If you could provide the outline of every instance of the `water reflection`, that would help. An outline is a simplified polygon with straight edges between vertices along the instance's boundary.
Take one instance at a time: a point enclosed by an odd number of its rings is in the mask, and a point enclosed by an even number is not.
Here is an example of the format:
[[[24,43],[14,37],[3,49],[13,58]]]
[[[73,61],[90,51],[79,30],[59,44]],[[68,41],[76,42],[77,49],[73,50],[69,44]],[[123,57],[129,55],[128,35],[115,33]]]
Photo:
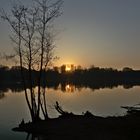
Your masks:
[[[46,136],[33,134],[27,134],[26,140],[48,140],[48,137]]]
[[[66,92],[74,92],[76,90],[80,91],[83,88],[89,88],[93,91],[95,90],[107,88],[111,89],[116,88],[120,86],[123,86],[124,89],[129,89],[135,87],[133,86],[137,86],[140,85],[139,83],[122,83],[112,82],[102,81],[98,81],[96,82],[95,81],[88,83],[86,83],[82,82],[84,83],[76,82],[75,83],[69,82],[46,82],[45,84],[46,88],[57,90],[60,90],[61,88],[61,91]],[[0,85],[0,95],[2,91],[3,92],[8,92],[9,88],[12,92],[22,92],[24,89],[21,83],[12,84],[8,84],[8,83],[4,85]],[[34,89],[37,85],[33,85]],[[27,87],[28,89],[28,84]]]
[[[67,84],[62,86],[61,87],[62,91],[69,93],[73,93],[76,89],[77,88],[73,85],[71,84]],[[63,88],[63,86],[64,86],[64,87]]]
[[[46,89],[51,89],[55,90],[55,92],[59,90],[65,93],[73,93],[77,91],[80,92],[84,89],[90,89],[93,93],[95,90],[104,89],[106,88],[111,89],[117,88],[121,85],[109,84],[103,84],[93,83],[86,85],[82,85],[70,83],[65,83],[66,82],[57,84],[52,83],[48,83],[46,86]],[[21,84],[19,84],[15,86],[9,85],[8,87],[2,86],[0,86],[0,100],[4,98],[5,98],[5,93],[9,92],[9,91],[13,93],[20,93],[24,91],[23,86],[22,88]],[[131,84],[133,85],[127,84],[125,84],[120,87],[123,87],[123,89],[134,89],[132,88],[136,85]],[[37,86],[35,86],[34,89],[35,91],[37,88]]]
[[[0,99],[3,99],[5,96],[4,92],[0,91]]]
[[[64,84],[62,87],[59,85],[58,89],[48,89],[46,95],[49,115],[51,118],[58,117],[57,111],[52,108],[56,101],[58,101],[63,108],[67,111],[72,112],[75,114],[82,114],[82,112],[86,112],[88,109],[92,114],[102,116],[122,115],[127,112],[126,111],[119,107],[122,106],[132,106],[140,102],[140,86],[137,86],[130,89],[124,89],[123,85],[118,87],[118,88],[111,89],[107,88],[100,90],[94,90],[94,92],[89,88],[82,88],[82,86],[77,87],[76,85],[68,84]],[[6,140],[10,139],[21,140],[46,140],[50,139],[52,140],[52,137],[47,135],[47,136],[28,135],[20,136],[19,134],[19,137],[14,135],[14,133],[11,137],[11,128],[15,127],[20,122],[23,117],[26,123],[27,122],[31,119],[30,118],[29,113],[25,99],[25,97],[24,92],[17,92],[15,93],[11,91],[13,90],[7,90],[7,93],[2,91],[1,92],[0,94],[2,101],[0,99],[0,109],[1,113],[0,118],[0,135],[2,139],[6,139]],[[70,94],[72,92],[75,94]]]
[[[134,87],[131,85],[123,85],[124,90],[125,89],[130,89]]]

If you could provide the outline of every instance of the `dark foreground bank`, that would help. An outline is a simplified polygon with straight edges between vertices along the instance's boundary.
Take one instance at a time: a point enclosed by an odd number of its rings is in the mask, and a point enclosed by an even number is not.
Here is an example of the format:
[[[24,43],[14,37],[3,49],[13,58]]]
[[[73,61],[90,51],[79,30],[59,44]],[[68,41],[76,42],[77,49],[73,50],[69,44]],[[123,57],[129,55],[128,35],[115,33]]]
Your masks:
[[[12,129],[15,131],[27,132],[27,133],[32,135],[31,139],[35,139],[37,138],[43,140],[72,140],[76,139],[83,140],[93,139],[98,140],[139,140],[140,138],[140,114],[139,112],[135,112],[131,114],[128,114],[124,116],[120,117],[107,117],[105,118],[92,115],[90,112],[87,112],[83,115],[73,115],[75,114],[61,115],[60,117],[53,119],[49,119],[45,121],[41,121],[34,123],[20,123],[19,127]],[[28,135],[26,140],[30,140],[30,135]]]

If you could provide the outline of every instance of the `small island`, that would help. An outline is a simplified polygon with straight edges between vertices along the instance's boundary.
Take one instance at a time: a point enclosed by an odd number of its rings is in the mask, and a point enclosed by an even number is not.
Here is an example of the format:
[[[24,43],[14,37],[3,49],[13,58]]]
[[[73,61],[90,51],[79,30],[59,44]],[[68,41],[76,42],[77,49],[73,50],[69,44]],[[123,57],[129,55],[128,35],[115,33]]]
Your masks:
[[[27,135],[27,140],[30,138],[30,134],[33,139],[37,138],[45,140],[49,139],[54,140],[59,139],[63,140],[67,139],[68,140],[75,139],[79,139],[83,140],[87,139],[112,140],[130,140],[134,139],[136,140],[140,138],[140,132],[139,134],[140,126],[140,107],[121,107],[127,109],[127,114],[123,116],[102,117],[93,115],[88,111],[84,113],[81,115],[76,115],[63,110],[59,105],[57,101],[55,107],[55,108],[60,114],[59,118],[54,118],[46,120],[41,120],[35,123],[30,123],[32,122],[25,123],[22,119],[22,121],[19,125],[19,127],[13,128],[13,131],[20,132],[25,132],[29,135]]]

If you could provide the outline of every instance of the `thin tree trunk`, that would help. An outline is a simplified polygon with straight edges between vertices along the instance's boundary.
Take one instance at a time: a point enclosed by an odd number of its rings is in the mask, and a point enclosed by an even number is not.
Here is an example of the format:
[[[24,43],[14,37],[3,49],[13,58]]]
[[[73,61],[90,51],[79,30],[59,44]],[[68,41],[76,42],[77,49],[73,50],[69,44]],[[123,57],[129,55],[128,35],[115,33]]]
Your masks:
[[[45,11],[43,11],[43,30],[42,28],[43,31],[41,37],[41,52],[40,67],[39,77],[38,84],[38,110],[37,115],[38,117],[40,112],[41,98],[40,100],[41,96],[41,83],[42,77],[43,63],[44,59],[43,61],[44,57],[43,59],[44,53],[44,41],[45,37],[44,39],[45,35],[45,30],[46,26],[45,19]]]
[[[18,43],[19,50],[20,64],[21,73],[22,81],[24,88],[25,96],[28,107],[31,114],[31,117],[33,117],[32,114],[32,110],[28,97],[27,93],[26,84],[24,76],[23,68],[22,63],[23,65],[22,58],[21,45],[21,21],[19,16],[19,26],[18,24],[19,28],[19,45]]]

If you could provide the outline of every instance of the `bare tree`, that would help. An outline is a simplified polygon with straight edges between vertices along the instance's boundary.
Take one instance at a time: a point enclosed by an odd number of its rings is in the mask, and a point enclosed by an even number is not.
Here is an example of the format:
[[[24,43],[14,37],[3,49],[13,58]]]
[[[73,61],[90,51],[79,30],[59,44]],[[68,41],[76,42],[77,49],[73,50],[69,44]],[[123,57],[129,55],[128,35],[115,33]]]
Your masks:
[[[54,38],[53,33],[51,29],[52,23],[54,19],[61,15],[61,8],[63,1],[61,0],[53,1],[55,0],[34,0],[33,6],[29,7],[25,7],[24,5],[17,5],[19,4],[13,6],[11,11],[11,15],[8,15],[3,9],[1,18],[8,22],[11,27],[13,35],[9,38],[15,43],[15,57],[19,61],[23,86],[24,86],[25,96],[31,116],[33,122],[36,121],[40,120],[40,112],[42,111],[43,114],[45,119],[48,119],[48,116],[46,102],[46,89],[44,84],[42,88],[43,77],[42,75],[48,67],[50,63],[54,60],[55,57],[53,52],[55,47],[54,42]],[[33,76],[32,71],[34,70],[38,71],[37,90],[33,87]],[[24,67],[28,69],[28,75],[25,75],[24,71]],[[27,84],[29,84],[29,90],[27,90]]]

